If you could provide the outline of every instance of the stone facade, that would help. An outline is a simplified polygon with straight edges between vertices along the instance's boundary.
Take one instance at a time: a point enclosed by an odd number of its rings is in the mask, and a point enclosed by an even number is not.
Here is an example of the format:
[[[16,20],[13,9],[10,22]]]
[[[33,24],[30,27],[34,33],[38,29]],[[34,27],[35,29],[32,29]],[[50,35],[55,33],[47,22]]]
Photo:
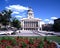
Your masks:
[[[30,8],[29,8],[27,16],[29,17],[21,19],[21,25],[23,30],[40,30],[41,26],[40,28],[40,23],[41,19],[37,18],[34,18],[34,14],[32,9]]]

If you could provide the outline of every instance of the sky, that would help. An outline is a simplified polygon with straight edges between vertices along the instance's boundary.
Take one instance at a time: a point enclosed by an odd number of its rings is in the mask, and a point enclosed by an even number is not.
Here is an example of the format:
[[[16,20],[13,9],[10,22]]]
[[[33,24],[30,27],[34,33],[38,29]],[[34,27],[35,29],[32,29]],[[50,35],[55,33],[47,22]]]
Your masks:
[[[22,18],[27,17],[27,11],[29,8],[30,6],[33,10],[35,19],[36,18],[38,18],[42,19],[43,23],[52,23],[53,25],[53,20],[59,18],[60,18],[60,0],[0,0],[0,12],[5,9],[11,9],[13,11],[12,16],[13,17],[15,17],[20,20]]]

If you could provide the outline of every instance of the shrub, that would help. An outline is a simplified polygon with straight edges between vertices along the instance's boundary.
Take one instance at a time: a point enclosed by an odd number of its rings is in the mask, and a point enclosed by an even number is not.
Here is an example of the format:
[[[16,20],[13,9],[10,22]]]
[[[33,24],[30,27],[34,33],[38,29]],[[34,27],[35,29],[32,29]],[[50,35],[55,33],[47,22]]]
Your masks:
[[[12,42],[11,46],[12,45],[14,46],[17,45],[17,43],[15,39],[13,39]]]
[[[33,42],[34,44],[33,39],[29,39],[29,44],[33,44]]]
[[[37,48],[43,48],[43,44],[44,46],[43,41],[41,41],[38,46]]]
[[[6,48],[11,48],[11,46],[6,46]]]
[[[44,37],[44,41],[47,41],[47,37]]]
[[[26,43],[22,42],[22,48],[26,48],[27,44],[26,46]]]

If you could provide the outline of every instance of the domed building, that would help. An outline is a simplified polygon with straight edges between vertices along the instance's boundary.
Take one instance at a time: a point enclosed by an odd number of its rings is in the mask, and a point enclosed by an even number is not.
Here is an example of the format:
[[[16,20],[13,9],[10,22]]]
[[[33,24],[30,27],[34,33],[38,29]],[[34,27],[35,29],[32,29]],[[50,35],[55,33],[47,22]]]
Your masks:
[[[27,13],[27,18],[22,18],[21,20],[21,24],[22,30],[40,30],[42,28],[40,24],[41,20],[42,19],[36,18],[34,18],[34,13],[32,9],[33,8],[29,8],[28,12]]]

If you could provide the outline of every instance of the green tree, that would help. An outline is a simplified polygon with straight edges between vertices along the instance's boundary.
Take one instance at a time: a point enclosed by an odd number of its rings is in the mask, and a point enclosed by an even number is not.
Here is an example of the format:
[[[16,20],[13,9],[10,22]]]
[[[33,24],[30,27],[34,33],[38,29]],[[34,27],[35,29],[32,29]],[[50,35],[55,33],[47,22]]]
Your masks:
[[[0,13],[0,24],[2,21],[2,13]]]
[[[54,31],[59,32],[60,32],[60,18],[59,18],[55,20],[54,19],[53,29]]]
[[[11,17],[11,15],[12,11],[10,10],[3,10],[0,14],[0,23],[5,26],[9,24]]]
[[[16,28],[18,29],[21,28],[21,24],[19,20],[15,18],[11,21],[11,25]]]

